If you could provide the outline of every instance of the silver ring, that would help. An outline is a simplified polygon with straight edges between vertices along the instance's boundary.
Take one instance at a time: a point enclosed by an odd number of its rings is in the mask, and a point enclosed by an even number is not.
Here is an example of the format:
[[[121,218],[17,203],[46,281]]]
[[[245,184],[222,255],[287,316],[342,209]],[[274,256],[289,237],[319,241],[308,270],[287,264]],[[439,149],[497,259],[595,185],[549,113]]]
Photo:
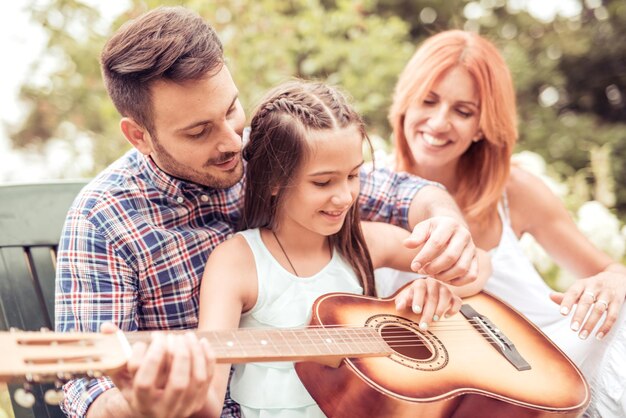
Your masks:
[[[608,310],[609,304],[607,301],[600,299],[599,299],[594,303],[604,305],[604,307],[603,311],[604,311]]]
[[[591,297],[594,303],[596,302],[596,298],[594,293],[590,291],[587,290],[583,292],[583,295],[587,295]]]

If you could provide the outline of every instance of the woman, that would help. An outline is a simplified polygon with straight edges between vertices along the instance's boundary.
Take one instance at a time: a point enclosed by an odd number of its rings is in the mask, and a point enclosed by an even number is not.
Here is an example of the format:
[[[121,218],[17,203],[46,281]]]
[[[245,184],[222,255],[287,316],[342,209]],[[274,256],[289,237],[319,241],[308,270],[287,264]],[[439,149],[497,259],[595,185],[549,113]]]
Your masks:
[[[485,289],[506,301],[534,322],[579,365],[591,384],[594,394],[589,414],[600,412],[603,417],[626,416],[626,333],[622,308],[626,294],[626,268],[593,246],[577,228],[562,203],[539,179],[509,163],[517,139],[515,93],[509,70],[501,55],[489,41],[474,33],[454,30],[440,33],[426,40],[413,56],[399,77],[389,117],[393,130],[397,156],[395,168],[444,184],[463,211],[477,246],[491,251],[493,272],[490,278],[460,288],[458,295],[469,295]],[[518,240],[525,233],[531,234],[558,263],[581,277],[564,293],[551,292],[521,249]],[[589,338],[597,324],[595,338]],[[428,275],[428,265],[421,270]],[[398,285],[403,278],[396,276]]]

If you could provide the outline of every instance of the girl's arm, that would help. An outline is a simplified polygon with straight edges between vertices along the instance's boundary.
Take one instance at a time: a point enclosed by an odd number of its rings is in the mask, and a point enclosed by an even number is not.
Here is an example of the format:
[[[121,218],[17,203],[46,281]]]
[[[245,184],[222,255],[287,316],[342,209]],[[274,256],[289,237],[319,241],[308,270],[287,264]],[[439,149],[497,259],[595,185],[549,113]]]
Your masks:
[[[507,186],[512,226],[518,237],[525,233],[530,233],[555,261],[561,267],[567,269],[580,277],[564,294],[556,293],[550,298],[561,306],[561,312],[566,316],[575,304],[578,304],[572,319],[572,327],[583,339],[589,335],[606,310],[606,319],[598,329],[596,335],[600,339],[609,331],[617,318],[626,296],[626,268],[595,247],[580,231],[558,197],[554,195],[540,179],[517,167],[513,167],[510,180]],[[585,315],[591,310],[590,316],[584,321]]]
[[[249,310],[256,302],[258,287],[255,263],[251,250],[242,236],[237,235],[219,245],[210,255],[203,275],[199,299],[199,331],[227,329],[234,329],[238,328],[242,312]],[[217,364],[209,390],[205,407],[196,415],[200,417],[220,417],[229,378],[230,364]]]

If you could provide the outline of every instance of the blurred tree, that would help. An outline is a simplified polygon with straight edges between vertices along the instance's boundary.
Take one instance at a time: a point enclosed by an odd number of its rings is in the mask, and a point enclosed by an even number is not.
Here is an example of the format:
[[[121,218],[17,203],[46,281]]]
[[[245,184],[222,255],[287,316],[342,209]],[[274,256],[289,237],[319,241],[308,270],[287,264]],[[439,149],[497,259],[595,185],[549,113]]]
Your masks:
[[[323,79],[340,86],[352,95],[359,111],[363,113],[372,133],[385,135],[388,131],[384,109],[389,106],[390,92],[397,75],[412,51],[412,46],[406,38],[407,25],[396,16],[380,17],[370,11],[364,3],[344,0],[327,9],[317,0],[200,1],[188,0],[186,6],[197,11],[215,26],[224,44],[227,61],[240,91],[240,96],[249,116],[254,105],[268,88],[292,77]],[[32,2],[32,16],[49,34],[48,51],[57,64],[46,85],[28,83],[21,87],[21,99],[29,105],[30,110],[23,124],[12,136],[15,144],[21,146],[44,143],[48,138],[64,138],[71,142],[76,135],[87,134],[95,144],[95,171],[99,171],[128,148],[117,127],[119,116],[107,97],[101,80],[98,59],[100,51],[112,28],[101,30],[102,23],[96,10],[76,0],[51,0],[45,4]],[[181,1],[133,0],[128,9],[112,26],[116,28],[123,22],[159,5],[178,5]]]
[[[550,22],[540,21],[519,7],[520,1],[492,0],[279,0],[187,0],[184,5],[197,11],[214,25],[224,43],[225,53],[248,115],[263,93],[271,86],[290,77],[318,78],[339,85],[352,95],[358,109],[365,117],[370,133],[389,138],[386,116],[396,77],[417,45],[429,35],[445,29],[458,28],[477,31],[496,42],[510,66],[518,93],[520,132],[519,150],[527,149],[540,153],[549,164],[551,171],[570,186],[569,205],[573,209],[592,197],[610,203],[612,198],[622,218],[626,217],[625,115],[626,67],[626,5],[623,0],[580,0],[581,14],[570,17],[558,16]],[[12,135],[17,146],[40,144],[50,138],[63,138],[70,142],[85,134],[94,141],[94,171],[98,171],[128,148],[119,131],[117,113],[106,96],[101,80],[97,58],[105,40],[121,23],[155,6],[181,4],[180,0],[129,0],[129,9],[111,25],[101,19],[97,11],[78,0],[51,0],[44,2],[31,0],[32,17],[49,33],[46,66],[51,60],[55,65],[44,86],[34,81],[22,86],[21,99],[29,105],[30,110],[23,124]]]

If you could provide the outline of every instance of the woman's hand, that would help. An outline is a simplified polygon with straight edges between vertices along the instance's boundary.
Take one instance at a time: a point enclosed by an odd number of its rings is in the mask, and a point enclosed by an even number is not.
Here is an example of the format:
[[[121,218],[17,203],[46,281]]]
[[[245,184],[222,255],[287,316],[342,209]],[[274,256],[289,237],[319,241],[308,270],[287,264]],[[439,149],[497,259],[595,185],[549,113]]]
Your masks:
[[[595,276],[584,279],[579,279],[565,293],[555,292],[550,296],[553,301],[561,306],[560,313],[567,316],[577,304],[571,323],[572,330],[578,332],[581,339],[586,339],[591,333],[602,317],[606,316],[596,333],[596,339],[602,339],[611,329],[618,317],[626,297],[626,268],[620,265],[612,265]]]
[[[416,314],[420,315],[419,326],[421,330],[427,330],[429,325],[443,317],[448,317],[458,313],[461,307],[462,303],[461,299],[457,296],[443,283],[431,277],[424,277],[426,278],[417,279],[407,286],[395,297],[396,309],[399,311],[410,310]]]

